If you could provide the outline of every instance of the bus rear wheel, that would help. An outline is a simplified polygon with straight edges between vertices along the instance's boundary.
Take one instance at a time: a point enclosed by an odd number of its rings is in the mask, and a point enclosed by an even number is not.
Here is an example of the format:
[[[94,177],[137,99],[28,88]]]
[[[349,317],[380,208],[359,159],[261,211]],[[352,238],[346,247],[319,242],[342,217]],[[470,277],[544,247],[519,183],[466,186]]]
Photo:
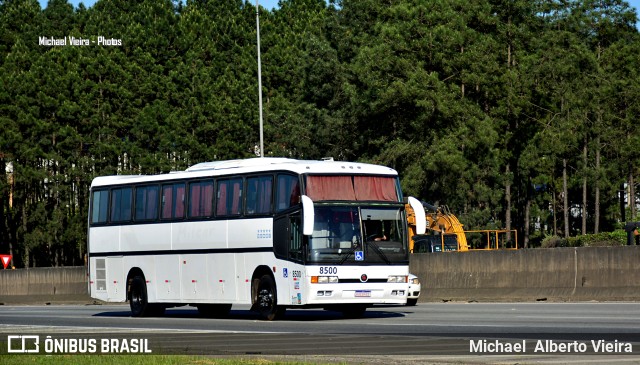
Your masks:
[[[259,281],[257,293],[257,310],[261,318],[268,321],[283,317],[287,308],[277,305],[277,295],[275,282],[270,275],[263,275]]]
[[[148,299],[146,282],[142,276],[136,275],[131,280],[129,286],[130,293],[129,294],[130,307],[133,317],[144,317],[164,314],[165,308],[159,305],[148,303]]]

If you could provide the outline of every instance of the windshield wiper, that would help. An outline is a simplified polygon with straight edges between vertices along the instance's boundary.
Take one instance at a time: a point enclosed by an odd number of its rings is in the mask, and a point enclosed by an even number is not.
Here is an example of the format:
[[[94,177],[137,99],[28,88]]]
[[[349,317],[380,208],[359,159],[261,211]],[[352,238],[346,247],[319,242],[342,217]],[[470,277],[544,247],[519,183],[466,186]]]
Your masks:
[[[388,264],[391,264],[391,262],[388,258],[375,242],[376,241],[368,241],[369,246]]]
[[[350,256],[354,254],[360,246],[357,242],[356,243],[352,243],[348,250],[343,253],[345,254],[341,253],[340,255],[345,255],[340,258],[340,265],[344,264]]]
[[[343,257],[341,259],[339,263],[340,265],[344,263],[351,255],[355,253],[355,248],[351,247],[348,251],[345,252]]]

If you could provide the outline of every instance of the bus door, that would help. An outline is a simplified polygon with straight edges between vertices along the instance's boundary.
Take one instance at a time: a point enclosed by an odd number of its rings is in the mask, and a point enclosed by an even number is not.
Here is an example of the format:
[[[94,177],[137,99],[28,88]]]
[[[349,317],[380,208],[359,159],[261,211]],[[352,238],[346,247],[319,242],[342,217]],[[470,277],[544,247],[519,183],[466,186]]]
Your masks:
[[[277,258],[287,261],[281,272],[276,273],[276,280],[287,284],[278,286],[278,296],[280,300],[286,297],[285,305],[293,305],[304,304],[304,280],[303,259],[305,256],[304,236],[302,234],[302,222],[301,213],[299,210],[291,213],[280,215],[274,219],[274,252]]]

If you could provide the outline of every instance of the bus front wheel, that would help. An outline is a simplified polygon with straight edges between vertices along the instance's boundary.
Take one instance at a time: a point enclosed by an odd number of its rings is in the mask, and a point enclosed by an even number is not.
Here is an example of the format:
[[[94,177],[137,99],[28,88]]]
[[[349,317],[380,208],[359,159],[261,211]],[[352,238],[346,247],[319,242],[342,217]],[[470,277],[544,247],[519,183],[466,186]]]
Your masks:
[[[270,275],[264,275],[259,279],[257,298],[257,310],[262,319],[270,321],[283,316],[286,308],[277,305],[277,295],[275,282]]]

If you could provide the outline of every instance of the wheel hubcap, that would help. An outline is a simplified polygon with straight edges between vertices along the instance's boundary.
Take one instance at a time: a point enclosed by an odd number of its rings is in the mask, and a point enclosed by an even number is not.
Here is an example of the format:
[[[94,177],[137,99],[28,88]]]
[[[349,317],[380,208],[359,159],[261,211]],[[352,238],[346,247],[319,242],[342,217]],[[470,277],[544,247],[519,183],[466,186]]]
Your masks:
[[[270,291],[266,289],[262,289],[259,294],[259,299],[260,307],[264,308],[265,309],[271,308],[273,304],[273,295]]]

